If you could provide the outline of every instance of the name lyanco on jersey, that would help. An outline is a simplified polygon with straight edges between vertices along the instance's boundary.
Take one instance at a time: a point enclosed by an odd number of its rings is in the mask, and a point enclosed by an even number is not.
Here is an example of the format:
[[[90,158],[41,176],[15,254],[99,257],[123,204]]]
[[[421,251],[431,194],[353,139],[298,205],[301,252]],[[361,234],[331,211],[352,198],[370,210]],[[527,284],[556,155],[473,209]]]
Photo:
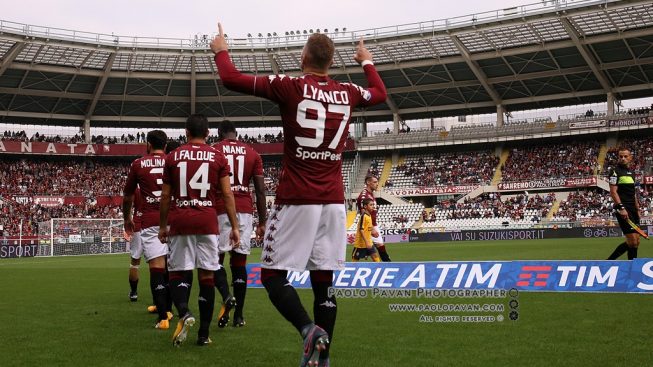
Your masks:
[[[303,91],[303,97],[308,99],[315,100],[321,102],[333,104],[349,105],[349,96],[346,90],[340,91],[324,91],[311,85],[305,84]]]

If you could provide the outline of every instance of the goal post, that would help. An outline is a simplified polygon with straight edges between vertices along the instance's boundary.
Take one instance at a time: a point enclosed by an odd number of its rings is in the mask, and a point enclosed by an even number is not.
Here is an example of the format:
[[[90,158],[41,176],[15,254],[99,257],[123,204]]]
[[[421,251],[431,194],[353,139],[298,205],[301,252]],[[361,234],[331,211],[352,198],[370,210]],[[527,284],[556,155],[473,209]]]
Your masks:
[[[61,256],[124,253],[128,251],[127,243],[123,237],[123,219],[98,219],[76,218],[54,218],[38,224],[38,234],[39,242],[37,256]]]

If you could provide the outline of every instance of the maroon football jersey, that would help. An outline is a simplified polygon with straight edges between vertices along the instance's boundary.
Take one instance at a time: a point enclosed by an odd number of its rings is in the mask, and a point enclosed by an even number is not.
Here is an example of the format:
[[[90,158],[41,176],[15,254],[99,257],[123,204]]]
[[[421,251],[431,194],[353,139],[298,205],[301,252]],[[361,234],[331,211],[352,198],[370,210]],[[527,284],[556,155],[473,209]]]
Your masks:
[[[250,191],[250,181],[253,176],[263,176],[263,169],[262,160],[259,154],[252,148],[248,145],[236,140],[226,139],[212,146],[217,150],[223,153],[229,165],[231,172],[230,181],[232,191],[234,195],[237,212],[251,214],[253,204],[252,195]],[[218,196],[216,210],[218,215],[226,213],[222,196]]]
[[[170,235],[205,234],[218,234],[218,224],[215,212],[216,199],[218,195],[220,178],[229,176],[229,166],[223,154],[206,144],[186,144],[169,153],[166,158],[163,182],[171,186],[171,193],[174,198],[174,202],[170,208],[170,216],[175,218],[170,222]]]
[[[384,102],[386,94],[385,88],[373,64],[363,67],[369,82],[368,90],[351,83],[341,83],[330,78],[308,74],[298,77],[292,77],[284,75],[255,76],[243,75],[234,67],[227,51],[217,53],[215,60],[221,80],[226,87],[233,90],[266,98],[278,103],[283,124],[284,142],[284,153],[279,184],[276,192],[277,204],[317,204],[344,203],[344,190],[341,170],[342,162],[342,154],[348,134],[348,127],[353,108],[357,106],[367,106]]]
[[[362,201],[367,198],[371,199],[374,203],[375,210],[370,213],[371,215],[372,222],[373,226],[377,226],[377,212],[376,201],[373,192],[368,191],[366,187],[359,195],[357,199],[357,208],[359,213],[362,213],[363,211],[362,205]]]
[[[141,230],[142,212],[142,202],[140,194],[140,189],[137,188],[134,194],[134,213],[133,217],[134,227],[134,231],[137,232]]]
[[[144,229],[159,225],[159,208],[161,192],[163,181],[163,173],[165,161],[165,155],[161,154],[156,154],[152,155],[148,154],[133,161],[130,168],[125,186],[123,191],[125,196],[133,195],[138,187],[140,189],[141,209],[142,214],[141,221],[141,228]]]

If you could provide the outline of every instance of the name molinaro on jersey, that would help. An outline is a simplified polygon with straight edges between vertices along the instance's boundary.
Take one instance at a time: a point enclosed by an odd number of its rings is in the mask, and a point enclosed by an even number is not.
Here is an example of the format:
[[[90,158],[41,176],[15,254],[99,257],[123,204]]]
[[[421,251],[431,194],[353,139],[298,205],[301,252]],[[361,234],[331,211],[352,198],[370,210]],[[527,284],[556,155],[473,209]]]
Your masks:
[[[296,148],[296,157],[304,160],[307,159],[325,160],[338,161],[342,159],[342,155],[337,153],[333,153],[329,151],[312,151],[304,150],[302,146]]]
[[[155,158],[151,159],[145,159],[140,161],[141,167],[142,168],[152,168],[163,167],[165,164],[165,159],[163,158]]]

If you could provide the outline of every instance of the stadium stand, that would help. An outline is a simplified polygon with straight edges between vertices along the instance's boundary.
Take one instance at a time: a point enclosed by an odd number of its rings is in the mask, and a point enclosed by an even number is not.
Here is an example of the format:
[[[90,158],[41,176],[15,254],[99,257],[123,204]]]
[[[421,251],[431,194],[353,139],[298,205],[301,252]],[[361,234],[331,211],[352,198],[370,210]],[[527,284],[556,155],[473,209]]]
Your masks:
[[[98,205],[96,198],[100,196],[121,196],[129,165],[129,160],[84,159],[74,158],[69,159],[61,158],[57,159],[45,158],[23,157],[19,158],[3,156],[0,160],[0,196],[3,200],[0,204],[0,210],[3,214],[0,219],[0,223],[7,234],[18,235],[21,218],[23,222],[23,235],[36,234],[38,222],[60,217],[83,218],[119,218],[121,214],[119,204],[110,204]],[[73,204],[62,204],[56,207],[43,206],[34,201],[33,197],[39,195],[65,197],[82,197]]]
[[[389,179],[393,188],[422,186],[427,187],[444,185],[469,184],[489,184],[499,161],[494,152],[486,151],[477,151],[473,152],[440,153],[428,154],[407,154],[403,163],[392,167]]]
[[[555,194],[551,193],[543,196],[538,194],[532,195],[518,195],[503,197],[498,193],[486,193],[475,198],[465,200],[464,204],[451,201],[443,201],[434,206],[430,214],[424,210],[422,214],[424,222],[422,228],[438,228],[453,229],[519,227],[529,227],[540,222],[542,218],[546,217],[555,199]]]
[[[377,222],[380,229],[406,229],[410,228],[419,220],[424,207],[421,203],[408,203],[404,205],[378,205]],[[349,228],[350,231],[355,231],[358,225],[359,217],[357,217],[353,224]]]
[[[502,168],[503,181],[509,181],[528,180],[546,178],[559,178],[580,177],[593,175],[597,165],[597,159],[600,145],[598,141],[578,142],[572,144],[548,144],[525,147],[513,148],[507,161]]]
[[[275,192],[279,181],[279,176],[281,172],[281,162],[278,160],[263,160],[264,180],[266,188],[266,194],[271,195]]]
[[[609,219],[612,215],[612,209],[613,203],[608,192],[603,190],[591,189],[584,189],[569,193],[566,200],[562,201],[558,210],[553,216],[552,221],[557,222],[573,222],[584,219]]]
[[[588,219],[597,219],[610,220],[614,219],[613,210],[613,202],[608,191],[594,188],[584,188],[574,192],[570,192],[566,200],[562,201],[557,212],[553,214],[552,222],[574,222],[578,221],[582,222]],[[652,200],[653,198],[653,191],[649,191],[641,187],[638,192],[642,213],[642,217],[649,217],[653,212]]]
[[[624,147],[629,148],[633,157],[633,161],[632,161],[634,169],[637,174],[642,174],[648,165],[649,168],[653,165],[653,138],[649,137],[637,137],[635,138],[627,138],[618,142],[617,146],[613,147],[608,150],[604,166],[602,172],[603,176],[607,174],[609,169],[617,164],[617,152],[619,148]]]
[[[130,160],[71,159],[60,159],[54,160],[46,158],[25,158],[3,157],[0,161],[0,195],[24,194],[37,195],[80,195],[84,196],[103,195],[122,195],[122,191],[128,170]]]
[[[65,136],[34,133],[30,138],[25,131],[11,131],[5,130],[1,140],[20,141],[62,143],[84,143],[86,136],[82,133],[71,136]],[[91,143],[96,144],[138,144],[145,143],[145,133],[137,133],[136,136],[130,134],[123,134],[120,136],[113,136],[91,135]],[[238,136],[238,140],[250,144],[283,143],[283,135],[280,131],[278,135],[266,134],[262,136],[259,133],[258,137],[250,136],[246,134],[242,136]],[[207,143],[212,144],[219,141],[219,137],[215,135],[209,135],[207,138]],[[180,135],[172,140],[182,143],[186,141],[186,136]]]

